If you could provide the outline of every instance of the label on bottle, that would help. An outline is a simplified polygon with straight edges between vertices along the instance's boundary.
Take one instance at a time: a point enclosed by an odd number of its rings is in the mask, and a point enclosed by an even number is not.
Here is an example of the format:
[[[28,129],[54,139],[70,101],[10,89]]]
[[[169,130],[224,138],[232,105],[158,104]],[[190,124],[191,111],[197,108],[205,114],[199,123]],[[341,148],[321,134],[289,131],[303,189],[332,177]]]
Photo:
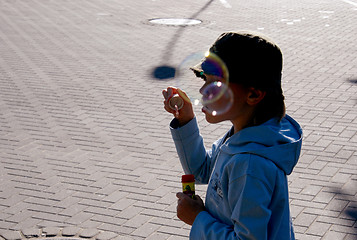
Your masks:
[[[191,197],[193,197],[195,194],[195,182],[182,182],[183,193]]]

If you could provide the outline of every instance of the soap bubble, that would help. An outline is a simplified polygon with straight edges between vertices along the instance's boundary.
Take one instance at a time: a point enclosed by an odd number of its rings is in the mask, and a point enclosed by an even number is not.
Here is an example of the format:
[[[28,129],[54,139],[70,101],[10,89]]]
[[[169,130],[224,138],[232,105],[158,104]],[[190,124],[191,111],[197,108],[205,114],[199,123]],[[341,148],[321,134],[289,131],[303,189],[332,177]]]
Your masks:
[[[207,112],[214,116],[222,114],[228,111],[231,107],[233,103],[233,94],[230,88],[228,88],[228,85],[224,83],[219,81],[216,81],[211,83],[206,86],[201,90],[202,94],[201,102],[206,112]]]
[[[183,100],[191,101],[194,106],[202,106],[205,112],[214,116],[222,114],[226,112],[231,108],[233,101],[233,94],[229,87],[229,75],[228,70],[225,64],[216,54],[209,52],[203,53],[194,53],[185,58],[178,67],[175,73],[175,81],[176,87],[184,91],[188,96],[188,98]],[[184,98],[186,96],[180,96]]]

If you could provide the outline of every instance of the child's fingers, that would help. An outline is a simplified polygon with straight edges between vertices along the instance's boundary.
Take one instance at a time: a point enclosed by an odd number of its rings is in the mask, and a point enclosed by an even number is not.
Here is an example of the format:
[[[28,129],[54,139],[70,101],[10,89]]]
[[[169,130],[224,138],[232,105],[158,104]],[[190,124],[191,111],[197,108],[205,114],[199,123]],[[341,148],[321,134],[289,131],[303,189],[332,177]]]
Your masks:
[[[164,101],[164,109],[168,112],[173,114],[176,112],[172,109],[171,108],[167,103],[168,102]]]
[[[171,98],[174,94],[176,89],[175,89],[172,87],[168,87],[167,90],[168,94],[168,98]]]
[[[201,202],[199,203],[203,204],[203,201],[199,195],[195,195],[194,198],[195,200]]]
[[[165,99],[165,101],[168,97],[168,93],[166,89],[165,88],[162,92],[162,94]]]
[[[187,195],[181,192],[177,192],[176,195],[177,198],[180,199],[186,198]]]
[[[173,95],[177,93],[177,89],[173,87],[168,87],[168,88],[163,90],[162,93],[165,99],[167,100],[173,96]]]

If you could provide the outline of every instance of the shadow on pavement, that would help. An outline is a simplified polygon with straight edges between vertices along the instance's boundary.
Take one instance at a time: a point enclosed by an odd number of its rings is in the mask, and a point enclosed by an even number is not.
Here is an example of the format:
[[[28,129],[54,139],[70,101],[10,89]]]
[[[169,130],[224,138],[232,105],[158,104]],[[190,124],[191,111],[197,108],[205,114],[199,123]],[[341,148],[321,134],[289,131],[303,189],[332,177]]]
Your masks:
[[[343,215],[349,219],[350,219],[355,222],[354,226],[356,225],[357,217],[357,202],[353,200],[351,202],[351,197],[352,199],[354,198],[350,196],[354,195],[348,192],[349,191],[333,188],[332,189],[333,193],[336,193],[338,197],[338,199],[344,200],[349,202],[349,203],[342,212],[342,216]],[[357,236],[357,228],[355,227],[353,227],[354,231],[354,235],[355,233]]]
[[[167,79],[174,78],[176,71],[175,67],[164,65],[163,65],[155,68],[154,69],[152,72],[152,76],[156,79],[163,80]]]
[[[173,78],[175,75],[176,70],[175,67],[167,65],[161,65],[156,67],[152,70],[152,74],[151,74],[155,79],[162,80]],[[164,56],[162,59],[163,62],[169,62],[172,56],[172,51],[171,51],[174,47],[177,41],[182,34],[186,26],[184,25],[182,26],[177,26],[179,27],[175,34],[173,35],[171,39],[168,43],[166,47]],[[188,18],[190,19],[194,19],[195,18],[201,13],[209,7],[209,5],[215,0],[209,0],[205,5],[192,15]]]
[[[348,79],[348,83],[349,82],[353,84],[357,84],[357,78],[353,78],[355,79]]]
[[[357,85],[357,78],[349,78],[351,79],[347,79],[347,80],[349,83]],[[357,99],[355,95],[355,100],[357,104]]]

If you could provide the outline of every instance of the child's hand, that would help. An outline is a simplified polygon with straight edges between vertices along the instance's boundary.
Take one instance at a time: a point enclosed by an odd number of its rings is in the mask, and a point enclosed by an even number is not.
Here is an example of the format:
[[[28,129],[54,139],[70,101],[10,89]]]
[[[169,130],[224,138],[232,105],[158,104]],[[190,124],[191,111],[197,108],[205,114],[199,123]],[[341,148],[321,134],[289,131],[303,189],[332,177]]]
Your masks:
[[[197,195],[195,195],[193,199],[189,196],[179,191],[176,195],[177,199],[178,197],[177,213],[177,217],[181,220],[187,224],[192,225],[196,217],[201,211],[205,211],[204,203],[203,202],[201,198]]]
[[[165,100],[164,101],[164,107],[166,111],[173,114],[174,116],[178,121],[180,126],[183,126],[194,118],[194,114],[192,106],[192,104],[189,99],[187,95],[182,90],[172,87],[168,87],[168,88],[162,91]],[[173,109],[169,104],[170,99],[176,94],[178,94],[182,99],[184,103],[182,108],[180,109]]]

